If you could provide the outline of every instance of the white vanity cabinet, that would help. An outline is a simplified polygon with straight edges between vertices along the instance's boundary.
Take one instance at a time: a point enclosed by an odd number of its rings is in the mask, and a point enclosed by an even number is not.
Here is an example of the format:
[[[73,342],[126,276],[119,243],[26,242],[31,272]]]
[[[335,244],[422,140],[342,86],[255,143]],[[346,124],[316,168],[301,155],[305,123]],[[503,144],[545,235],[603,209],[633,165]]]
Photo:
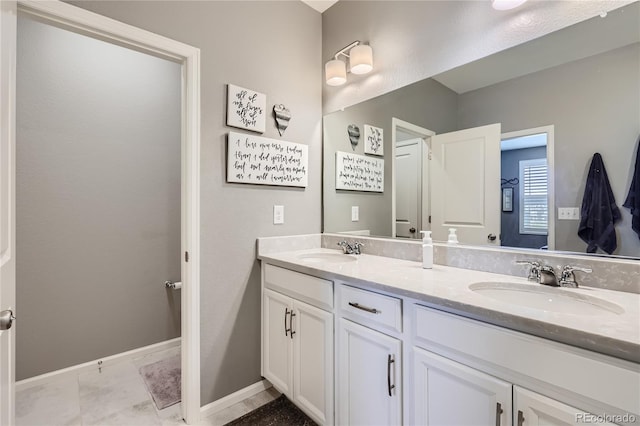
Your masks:
[[[337,425],[402,425],[402,340],[384,332],[399,336],[402,326],[401,300],[396,298],[341,284],[339,288],[338,301],[340,315],[338,333],[338,361],[336,378],[337,404]]]
[[[512,384],[427,351],[414,347],[413,352],[413,367],[414,393],[413,397],[414,415],[414,424],[434,426],[455,425],[481,426],[492,425],[507,425],[511,424]]]
[[[636,414],[632,422],[638,420],[640,376],[636,365],[472,320],[418,305],[414,305],[414,327],[412,423],[418,425],[472,425],[557,426],[588,424],[610,425],[604,421],[597,423],[597,416],[591,415],[588,410],[575,408],[571,403],[581,404],[599,414],[598,407],[612,415]],[[547,392],[563,399],[563,403],[546,395]],[[536,392],[521,386],[531,386]]]
[[[262,325],[262,375],[314,420],[323,426],[333,424],[333,371],[334,345],[333,314],[317,306],[333,306],[332,282],[265,264],[264,275]],[[310,302],[305,302],[291,296],[293,294]],[[305,283],[310,284],[309,288],[304,287]],[[276,288],[282,292],[272,290]]]

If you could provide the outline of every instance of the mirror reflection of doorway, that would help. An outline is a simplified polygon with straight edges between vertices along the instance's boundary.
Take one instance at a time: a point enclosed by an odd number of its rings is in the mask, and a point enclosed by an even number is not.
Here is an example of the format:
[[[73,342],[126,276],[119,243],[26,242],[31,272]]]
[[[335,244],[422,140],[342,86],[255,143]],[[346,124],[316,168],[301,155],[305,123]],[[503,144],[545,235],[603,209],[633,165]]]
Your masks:
[[[553,249],[553,216],[552,181],[549,175],[553,136],[553,126],[504,134],[501,143],[501,186],[503,194],[501,220],[501,246],[537,249]]]
[[[431,131],[393,117],[392,121],[393,155],[393,191],[392,235],[396,237],[414,239],[420,238],[420,230],[430,230],[429,211],[429,176],[428,161],[429,149],[428,138],[435,133]]]

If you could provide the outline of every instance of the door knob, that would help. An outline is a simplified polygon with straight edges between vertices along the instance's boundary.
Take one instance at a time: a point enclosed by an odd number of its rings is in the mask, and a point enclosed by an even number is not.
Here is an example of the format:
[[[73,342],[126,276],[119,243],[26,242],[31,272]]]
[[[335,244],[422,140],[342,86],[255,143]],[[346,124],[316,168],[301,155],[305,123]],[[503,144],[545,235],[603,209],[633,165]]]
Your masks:
[[[410,233],[414,233],[416,232],[416,228],[415,227],[411,227],[409,230]]]
[[[497,239],[496,235],[492,234],[489,234],[488,236],[488,240],[493,242],[494,241]]]
[[[11,310],[6,310],[1,312],[0,313],[0,331],[2,331],[9,330],[12,326],[14,320],[16,319]]]

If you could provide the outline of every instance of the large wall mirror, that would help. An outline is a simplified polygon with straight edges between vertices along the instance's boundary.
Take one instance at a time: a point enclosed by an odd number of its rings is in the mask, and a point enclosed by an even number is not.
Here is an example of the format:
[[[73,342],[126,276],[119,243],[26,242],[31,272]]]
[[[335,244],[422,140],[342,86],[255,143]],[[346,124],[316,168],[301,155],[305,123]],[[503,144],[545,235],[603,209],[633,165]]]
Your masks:
[[[640,257],[640,237],[632,230],[630,209],[622,207],[633,177],[640,127],[640,2],[636,2],[545,36],[325,116],[324,120],[323,183],[323,231],[400,238],[420,238],[419,230],[432,230],[435,241],[446,241],[449,228],[457,228],[459,243],[566,251],[585,253],[587,245],[578,237],[580,210],[591,160],[596,152],[601,154],[622,219],[616,223],[617,247],[612,255]],[[383,155],[366,152],[366,126],[381,129]],[[373,182],[365,188],[356,184],[357,180]],[[353,144],[355,126],[359,131],[358,144]],[[385,170],[382,177],[374,170]],[[357,178],[349,173],[362,173]]]

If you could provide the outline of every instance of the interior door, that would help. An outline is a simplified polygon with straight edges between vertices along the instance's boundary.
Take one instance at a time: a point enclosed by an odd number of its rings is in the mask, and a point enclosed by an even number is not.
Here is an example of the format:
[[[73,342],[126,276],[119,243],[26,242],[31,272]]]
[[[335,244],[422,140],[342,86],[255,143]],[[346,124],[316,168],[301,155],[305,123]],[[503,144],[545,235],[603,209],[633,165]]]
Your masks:
[[[396,175],[395,179],[396,191],[396,237],[409,238],[419,238],[419,229],[421,221],[421,194],[422,190],[421,161],[421,151],[422,139],[417,138],[407,141],[399,142],[396,148],[395,159],[395,165]]]
[[[0,47],[2,51],[0,67],[0,144],[0,314],[4,315],[4,320],[10,320],[10,315],[15,312],[15,162],[15,110],[14,97],[6,95],[15,88],[15,55],[10,54],[15,51],[16,3],[12,1],[0,1]],[[14,425],[15,347],[15,326],[4,331],[0,331],[0,426]],[[6,321],[3,328],[7,328],[8,324]]]
[[[431,189],[431,207],[433,239],[437,241],[447,241],[448,228],[456,228],[459,242],[463,244],[485,245],[487,244],[500,246],[500,157],[501,125],[499,123],[432,136]]]

